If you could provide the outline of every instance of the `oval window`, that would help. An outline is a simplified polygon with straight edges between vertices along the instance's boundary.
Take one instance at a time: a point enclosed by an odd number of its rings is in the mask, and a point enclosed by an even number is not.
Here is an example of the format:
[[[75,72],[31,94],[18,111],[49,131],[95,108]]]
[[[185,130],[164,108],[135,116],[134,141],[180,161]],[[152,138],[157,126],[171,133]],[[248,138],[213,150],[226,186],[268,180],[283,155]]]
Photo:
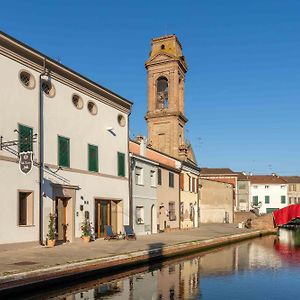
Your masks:
[[[77,109],[82,109],[83,107],[83,101],[81,97],[79,95],[75,94],[72,97],[72,101],[74,105]]]
[[[50,81],[44,80],[42,80],[42,82],[41,87],[44,93],[49,97],[54,97],[55,93],[55,89],[53,85]]]
[[[124,116],[120,114],[118,116],[118,122],[121,127],[124,127],[126,125],[126,121]]]
[[[32,76],[29,72],[25,71],[21,71],[19,74],[19,78],[21,82],[23,85],[24,86],[29,89],[33,89],[35,86],[35,81],[33,75]]]
[[[95,103],[91,101],[89,101],[87,106],[89,111],[92,115],[96,115],[98,111],[97,107]]]

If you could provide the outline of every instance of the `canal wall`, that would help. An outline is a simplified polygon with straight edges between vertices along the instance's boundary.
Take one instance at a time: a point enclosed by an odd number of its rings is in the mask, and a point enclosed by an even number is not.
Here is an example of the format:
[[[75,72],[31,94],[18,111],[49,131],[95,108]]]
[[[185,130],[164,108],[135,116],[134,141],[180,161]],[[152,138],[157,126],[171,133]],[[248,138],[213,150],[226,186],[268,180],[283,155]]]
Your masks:
[[[113,272],[121,271],[127,268],[132,268],[142,264],[152,264],[160,260],[195,252],[199,252],[215,248],[249,239],[260,237],[265,235],[274,234],[275,230],[256,230],[209,239],[198,241],[191,241],[167,246],[159,243],[152,245],[148,250],[137,251],[125,254],[115,255],[114,256],[67,264],[14,274],[0,277],[0,295],[11,295],[15,293],[25,292],[33,288],[44,288],[63,283],[64,284],[90,276],[99,275],[99,276]]]

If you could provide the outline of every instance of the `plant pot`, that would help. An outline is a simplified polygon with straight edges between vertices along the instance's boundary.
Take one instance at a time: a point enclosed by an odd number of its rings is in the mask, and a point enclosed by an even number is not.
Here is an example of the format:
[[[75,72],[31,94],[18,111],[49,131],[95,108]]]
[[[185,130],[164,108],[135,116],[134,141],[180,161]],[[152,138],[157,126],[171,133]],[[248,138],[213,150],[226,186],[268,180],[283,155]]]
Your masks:
[[[54,240],[49,240],[48,238],[47,245],[49,247],[54,247],[56,242],[55,238]]]
[[[83,236],[82,238],[85,243],[89,243],[90,241],[90,236]]]

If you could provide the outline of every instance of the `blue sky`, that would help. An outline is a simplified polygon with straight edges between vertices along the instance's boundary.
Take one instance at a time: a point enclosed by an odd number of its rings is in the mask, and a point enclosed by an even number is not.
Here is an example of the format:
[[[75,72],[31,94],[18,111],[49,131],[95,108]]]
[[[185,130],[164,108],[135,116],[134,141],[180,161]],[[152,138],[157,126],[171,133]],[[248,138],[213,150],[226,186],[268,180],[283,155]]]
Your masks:
[[[149,56],[151,38],[166,34],[175,33],[181,41],[189,69],[186,79],[185,109],[189,120],[186,135],[192,143],[200,166],[219,167],[230,167],[237,170],[259,173],[277,172],[284,175],[300,173],[300,0],[261,0],[243,1],[239,0],[183,1],[172,0],[156,1],[137,0],[117,1],[74,1],[51,0],[46,2],[9,0],[1,3],[0,18],[0,29],[101,84],[134,102],[134,106],[131,118],[131,134],[147,134],[146,124],[144,118],[147,108],[147,92],[145,62]]]

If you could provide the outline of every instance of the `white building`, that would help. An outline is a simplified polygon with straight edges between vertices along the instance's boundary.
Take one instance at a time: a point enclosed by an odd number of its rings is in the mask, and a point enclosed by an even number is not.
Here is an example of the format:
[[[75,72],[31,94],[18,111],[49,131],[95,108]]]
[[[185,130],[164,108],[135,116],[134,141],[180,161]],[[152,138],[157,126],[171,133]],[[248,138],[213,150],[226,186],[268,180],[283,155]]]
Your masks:
[[[56,225],[57,239],[70,241],[81,236],[80,227],[85,215],[93,222],[97,236],[103,236],[103,225],[111,224],[115,231],[121,231],[123,224],[129,224],[128,142],[128,118],[132,104],[123,98],[16,40],[0,32],[0,134],[2,142],[15,141],[9,144],[3,143],[0,152],[0,202],[2,209],[0,221],[0,244],[17,242],[38,241],[45,242],[50,212],[57,214]],[[19,171],[19,152],[32,151],[34,164],[32,170],[26,175]],[[44,164],[44,168],[38,167]]]
[[[260,214],[270,213],[277,209],[283,208],[288,205],[287,199],[288,185],[286,181],[277,175],[273,174],[274,175],[255,175],[249,176],[250,182],[250,207],[259,209]]]

